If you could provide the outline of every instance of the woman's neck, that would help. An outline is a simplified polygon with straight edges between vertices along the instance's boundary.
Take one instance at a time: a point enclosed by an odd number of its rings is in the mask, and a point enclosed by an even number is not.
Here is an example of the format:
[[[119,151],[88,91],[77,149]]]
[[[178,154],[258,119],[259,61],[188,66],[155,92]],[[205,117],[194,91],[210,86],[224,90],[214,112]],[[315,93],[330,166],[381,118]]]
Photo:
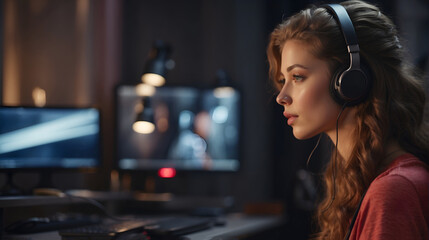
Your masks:
[[[350,156],[354,145],[353,134],[357,125],[356,118],[356,109],[352,108],[346,108],[343,112],[339,120],[338,129],[333,129],[325,133],[330,137],[330,138],[335,145],[339,155],[343,158],[347,160]],[[338,141],[336,140],[338,135]]]

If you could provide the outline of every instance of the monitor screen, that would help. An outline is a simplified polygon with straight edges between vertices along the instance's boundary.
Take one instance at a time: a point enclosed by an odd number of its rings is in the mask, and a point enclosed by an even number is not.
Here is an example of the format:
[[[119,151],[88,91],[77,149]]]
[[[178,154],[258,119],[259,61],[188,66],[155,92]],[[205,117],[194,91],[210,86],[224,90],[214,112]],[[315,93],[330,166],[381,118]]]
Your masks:
[[[228,171],[238,171],[240,162],[240,93],[235,89],[227,89],[220,92],[214,89],[200,89],[188,87],[158,87],[152,96],[142,96],[137,86],[119,86],[117,90],[116,129],[117,160],[118,168],[124,170],[156,170],[166,167],[170,167],[179,170]],[[150,133],[142,133],[133,128],[134,122],[146,111],[152,114],[151,120],[156,128]]]
[[[67,169],[86,168],[92,168],[100,166],[100,119],[99,110],[95,108],[47,108],[25,107],[0,107],[0,170],[8,169],[61,168]]]

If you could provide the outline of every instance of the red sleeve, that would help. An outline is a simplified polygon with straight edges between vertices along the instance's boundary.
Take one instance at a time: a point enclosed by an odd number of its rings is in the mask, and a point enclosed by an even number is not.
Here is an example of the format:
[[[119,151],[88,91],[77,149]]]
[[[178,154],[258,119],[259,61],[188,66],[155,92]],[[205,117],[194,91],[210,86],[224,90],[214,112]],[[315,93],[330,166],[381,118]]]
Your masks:
[[[397,175],[388,175],[375,180],[369,188],[361,207],[351,234],[350,239],[369,240],[429,240],[428,225],[423,214],[422,203],[414,186],[407,178]]]

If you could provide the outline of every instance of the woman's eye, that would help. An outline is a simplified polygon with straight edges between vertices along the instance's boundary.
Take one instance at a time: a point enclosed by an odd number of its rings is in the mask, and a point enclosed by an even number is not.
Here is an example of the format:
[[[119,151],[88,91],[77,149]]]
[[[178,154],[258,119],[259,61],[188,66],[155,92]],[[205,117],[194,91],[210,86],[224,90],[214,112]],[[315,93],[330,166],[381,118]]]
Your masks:
[[[301,75],[295,74],[294,73],[293,78],[295,81],[301,81],[305,80],[305,77]]]
[[[283,78],[284,79],[280,79],[276,82],[281,86],[283,86],[285,83],[285,79]]]

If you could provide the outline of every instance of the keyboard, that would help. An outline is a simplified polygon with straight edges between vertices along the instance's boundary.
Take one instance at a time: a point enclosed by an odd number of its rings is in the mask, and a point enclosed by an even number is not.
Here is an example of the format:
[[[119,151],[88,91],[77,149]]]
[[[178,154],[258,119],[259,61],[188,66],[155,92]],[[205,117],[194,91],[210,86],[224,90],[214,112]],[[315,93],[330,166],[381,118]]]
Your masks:
[[[207,229],[211,227],[214,222],[212,218],[208,218],[185,216],[177,216],[163,219],[157,221],[152,224],[148,224],[145,228],[149,236],[155,239],[159,238],[164,239],[173,239],[175,237]]]
[[[123,240],[121,239],[134,240],[132,239],[140,240],[147,239],[144,230],[145,226],[151,223],[151,222],[147,220],[135,219],[130,220],[126,220],[116,221],[110,220],[106,222],[80,227],[62,230],[59,231],[59,234],[62,238],[62,240],[94,239],[99,240]]]
[[[185,216],[173,216],[175,217],[170,217],[128,220],[104,222],[100,224],[91,225],[77,228],[62,230],[59,233],[63,240],[79,240],[83,239],[88,240],[120,240],[124,239],[129,240],[142,240],[147,238],[150,239],[175,239],[179,236],[190,233],[206,229],[211,227],[213,221],[208,218],[204,218]]]

